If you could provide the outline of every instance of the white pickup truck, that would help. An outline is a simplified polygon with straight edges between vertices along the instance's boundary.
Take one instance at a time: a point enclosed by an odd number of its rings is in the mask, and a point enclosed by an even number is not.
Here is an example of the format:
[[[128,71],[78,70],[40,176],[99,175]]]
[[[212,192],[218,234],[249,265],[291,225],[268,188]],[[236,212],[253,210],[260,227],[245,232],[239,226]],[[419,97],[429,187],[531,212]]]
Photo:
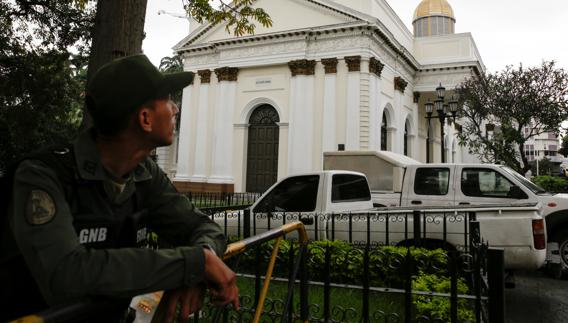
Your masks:
[[[502,165],[484,164],[424,164],[405,156],[387,151],[345,151],[341,152],[324,152],[324,170],[342,169],[362,172],[369,178],[374,206],[400,207],[417,206],[446,206],[516,204],[539,204],[546,221],[549,245],[557,246],[564,269],[568,268],[568,194],[555,194],[547,192],[510,168]]]
[[[468,206],[437,208],[428,207],[388,208],[374,209],[368,182],[364,174],[350,171],[321,171],[312,173],[290,176],[281,180],[268,189],[251,207],[251,219],[254,223],[255,233],[277,226],[287,219],[292,220],[299,215],[315,217],[316,221],[306,229],[311,238],[326,239],[339,239],[366,242],[370,237],[371,243],[382,244],[403,244],[407,239],[411,239],[413,231],[413,211],[421,211],[421,227],[427,242],[437,246],[442,245],[459,249],[467,243],[467,223],[471,212],[475,212],[480,225],[480,232],[483,239],[489,242],[490,246],[505,248],[505,264],[507,269],[536,269],[543,265],[546,257],[545,229],[540,209],[537,205],[495,206],[472,207]],[[234,216],[232,222],[229,234],[234,233],[237,223]],[[367,225],[370,229],[370,235],[367,235]],[[405,235],[405,222],[408,230]],[[222,216],[217,219],[223,221]]]

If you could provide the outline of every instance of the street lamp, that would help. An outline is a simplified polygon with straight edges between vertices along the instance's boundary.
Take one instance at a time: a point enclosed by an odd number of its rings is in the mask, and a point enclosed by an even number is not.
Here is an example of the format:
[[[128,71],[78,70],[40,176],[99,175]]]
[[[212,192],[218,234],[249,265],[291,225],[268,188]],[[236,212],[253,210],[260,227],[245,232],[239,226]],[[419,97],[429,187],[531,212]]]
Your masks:
[[[446,104],[444,100],[446,89],[440,84],[436,89],[437,98],[433,103],[429,100],[425,104],[425,109],[427,114],[426,118],[428,119],[428,130],[430,125],[430,119],[434,118],[438,118],[440,122],[441,126],[441,159],[442,163],[445,163],[445,155],[444,128],[447,117],[449,124],[453,119],[454,123],[457,114],[458,104],[457,100],[452,96],[451,100]],[[429,145],[427,142],[427,160],[429,157]],[[437,113],[437,116],[433,116],[434,107]],[[429,138],[429,131],[428,136]]]

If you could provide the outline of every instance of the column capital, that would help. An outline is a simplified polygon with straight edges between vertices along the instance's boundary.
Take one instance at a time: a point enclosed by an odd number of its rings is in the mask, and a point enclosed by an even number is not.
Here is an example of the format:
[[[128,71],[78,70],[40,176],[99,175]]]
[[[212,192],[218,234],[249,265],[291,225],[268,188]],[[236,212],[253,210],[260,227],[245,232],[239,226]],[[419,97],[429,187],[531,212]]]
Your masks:
[[[315,73],[315,68],[316,62],[315,60],[311,60],[301,59],[303,60],[298,60],[290,61],[288,64],[292,74],[292,76],[303,75],[314,75]]]
[[[321,62],[324,66],[325,74],[333,74],[337,73],[337,69],[338,59],[336,58],[325,58],[321,59]]]
[[[381,77],[381,74],[384,67],[384,64],[382,63],[377,59],[373,57],[370,58],[369,67],[369,72],[372,73],[376,74],[379,77]]]
[[[418,103],[421,95],[421,92],[416,91],[414,92],[413,93],[413,103]]]
[[[348,67],[348,71],[351,72],[355,72],[360,71],[361,56],[347,56],[345,57],[344,58],[346,63]]]
[[[402,78],[403,77],[398,76],[394,78],[394,86],[395,90],[397,90],[403,93],[408,84],[409,83]]]
[[[238,73],[239,69],[238,68],[230,67],[222,67],[214,70],[216,74],[217,78],[219,82],[224,81],[237,81]]]
[[[201,82],[202,84],[206,84],[210,83],[211,71],[209,70],[199,70],[198,73],[199,77],[200,75]]]

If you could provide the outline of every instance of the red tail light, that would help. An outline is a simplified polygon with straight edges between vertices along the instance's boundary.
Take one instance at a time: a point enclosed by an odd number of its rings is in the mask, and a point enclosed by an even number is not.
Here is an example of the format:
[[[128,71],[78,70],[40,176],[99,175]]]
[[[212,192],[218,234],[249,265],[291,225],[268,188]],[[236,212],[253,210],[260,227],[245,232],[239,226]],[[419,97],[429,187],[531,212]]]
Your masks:
[[[546,247],[545,227],[543,219],[539,219],[537,220],[532,220],[533,237],[535,249],[540,250],[545,249]]]

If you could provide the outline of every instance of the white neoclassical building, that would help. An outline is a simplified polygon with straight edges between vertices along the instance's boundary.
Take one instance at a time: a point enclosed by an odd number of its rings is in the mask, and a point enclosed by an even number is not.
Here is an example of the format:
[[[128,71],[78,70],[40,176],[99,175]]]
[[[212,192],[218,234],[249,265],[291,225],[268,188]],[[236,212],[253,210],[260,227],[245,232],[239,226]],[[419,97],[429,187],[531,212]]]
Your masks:
[[[159,150],[159,159],[163,167],[171,171],[177,186],[182,190],[227,191],[261,191],[284,176],[321,169],[323,152],[341,150],[390,150],[426,162],[441,162],[443,152],[446,162],[465,160],[467,152],[458,145],[455,134],[460,128],[456,123],[446,124],[442,139],[439,119],[426,120],[425,103],[436,99],[435,89],[441,83],[447,90],[446,98],[464,78],[484,72],[484,66],[471,33],[454,34],[455,16],[447,0],[423,0],[415,10],[414,31],[409,31],[385,0],[257,0],[254,5],[264,8],[274,21],[271,28],[257,27],[255,35],[238,37],[228,34],[223,24],[197,26],[175,48],[182,57],[185,70],[197,73],[194,83],[184,89],[178,146]]]

